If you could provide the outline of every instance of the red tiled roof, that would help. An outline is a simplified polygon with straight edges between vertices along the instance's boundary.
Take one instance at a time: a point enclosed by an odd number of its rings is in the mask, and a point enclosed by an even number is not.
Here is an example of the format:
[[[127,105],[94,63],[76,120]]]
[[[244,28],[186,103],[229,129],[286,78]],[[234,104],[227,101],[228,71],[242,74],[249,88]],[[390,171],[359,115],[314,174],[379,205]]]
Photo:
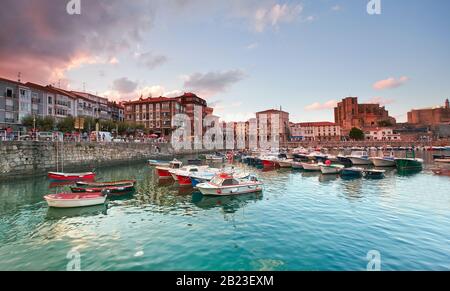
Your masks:
[[[159,97],[151,98],[153,97],[149,97],[147,98],[141,98],[137,100],[123,102],[124,105],[140,104],[151,103],[161,102],[168,101],[173,101],[177,102],[179,101],[175,98],[163,97]]]
[[[336,124],[331,122],[307,122],[303,123],[298,123],[294,125],[300,125],[302,127],[306,127],[323,126],[336,126]]]

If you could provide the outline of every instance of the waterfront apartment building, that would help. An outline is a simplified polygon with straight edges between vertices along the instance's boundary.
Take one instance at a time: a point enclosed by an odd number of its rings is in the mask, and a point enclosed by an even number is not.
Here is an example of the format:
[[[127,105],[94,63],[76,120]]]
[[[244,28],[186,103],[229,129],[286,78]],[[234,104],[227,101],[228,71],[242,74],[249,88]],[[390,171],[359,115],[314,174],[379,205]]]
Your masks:
[[[443,107],[428,108],[420,109],[415,109],[409,112],[408,113],[408,123],[414,125],[429,126],[433,126],[441,124],[450,124],[450,110],[449,101],[447,98]]]
[[[111,120],[112,118],[110,109],[108,105],[109,103],[108,99],[103,97],[97,96],[89,93],[83,92],[71,91],[70,93],[74,94],[77,98],[77,116],[84,117],[90,117],[101,120]]]
[[[378,104],[358,104],[358,97],[347,97],[342,100],[334,109],[335,123],[341,127],[341,129],[347,133],[354,127],[362,129],[367,128],[375,127],[379,126],[379,123],[383,121],[388,122],[393,125],[397,124],[395,118],[391,117],[385,107]]]
[[[289,119],[289,113],[281,110],[269,109],[270,110],[261,111],[256,113],[258,133],[258,140],[260,140],[260,132],[263,128],[264,124],[261,124],[261,119],[267,118],[267,129],[266,127],[267,135],[267,139],[270,143],[270,141],[274,140],[280,143],[280,145],[289,141],[290,136]],[[277,125],[278,123],[278,128],[279,136],[272,139],[272,127]]]
[[[396,134],[392,128],[375,128],[373,129],[367,130],[363,133],[365,133],[365,137],[367,140],[378,141],[401,141],[401,134],[397,133]]]
[[[114,101],[112,102],[108,102],[108,113],[113,121],[123,122],[125,119],[125,111],[123,105]]]
[[[291,123],[290,128],[292,141],[339,141],[341,138],[341,130],[340,126],[334,123],[330,122],[307,122],[303,123]]]
[[[187,115],[191,121],[191,135],[194,136],[195,111],[197,111],[201,120],[197,120],[202,131],[204,133],[203,120],[207,115],[211,115],[213,113],[213,109],[207,106],[207,102],[203,99],[192,93],[184,93],[183,95],[176,97],[171,97],[141,98],[135,101],[124,102],[123,105],[125,109],[125,120],[128,122],[133,122],[144,125],[146,129],[149,129],[150,133],[156,134],[163,137],[169,137],[175,128],[172,125],[172,117],[177,114],[182,113]]]

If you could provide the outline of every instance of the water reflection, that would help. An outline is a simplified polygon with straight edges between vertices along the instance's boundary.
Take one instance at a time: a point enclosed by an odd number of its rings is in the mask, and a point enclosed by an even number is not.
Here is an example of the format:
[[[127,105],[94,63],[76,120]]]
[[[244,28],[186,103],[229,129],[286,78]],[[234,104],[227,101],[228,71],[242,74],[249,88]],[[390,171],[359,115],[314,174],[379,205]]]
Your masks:
[[[83,217],[96,216],[102,214],[107,215],[108,206],[106,205],[100,205],[88,207],[70,208],[65,209],[61,208],[48,208],[46,219],[51,220],[57,220],[65,218],[79,217]]]
[[[198,207],[206,210],[216,208],[220,208],[226,213],[234,213],[245,206],[250,203],[259,201],[263,199],[263,193],[256,193],[240,195],[228,196],[218,197],[208,196],[204,196],[199,192],[195,192],[192,196],[192,202]]]
[[[331,181],[336,181],[339,177],[339,175],[325,175],[321,174],[319,177],[319,182],[326,183],[333,182]]]

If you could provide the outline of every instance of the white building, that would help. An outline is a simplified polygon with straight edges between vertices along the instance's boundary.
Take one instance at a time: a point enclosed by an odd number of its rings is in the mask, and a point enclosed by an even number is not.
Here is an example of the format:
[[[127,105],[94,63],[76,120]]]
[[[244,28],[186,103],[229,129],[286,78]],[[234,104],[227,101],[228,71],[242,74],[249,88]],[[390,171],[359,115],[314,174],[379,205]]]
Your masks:
[[[341,136],[341,130],[340,126],[334,123],[330,122],[309,122],[307,123],[292,123],[290,127],[292,141],[323,141],[340,140]]]
[[[382,141],[400,141],[401,139],[401,135],[393,132],[393,129],[389,128],[377,128],[373,129],[367,130],[365,132],[365,137],[367,140]]]

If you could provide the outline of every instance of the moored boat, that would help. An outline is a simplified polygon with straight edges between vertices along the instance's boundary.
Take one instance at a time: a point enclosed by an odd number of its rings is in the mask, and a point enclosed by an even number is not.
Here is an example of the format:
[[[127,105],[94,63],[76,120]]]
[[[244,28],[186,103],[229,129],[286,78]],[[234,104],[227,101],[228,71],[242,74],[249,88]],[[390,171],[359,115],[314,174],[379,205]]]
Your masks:
[[[450,169],[444,168],[434,168],[436,169],[432,169],[432,171],[435,175],[444,176],[450,176]]]
[[[101,182],[88,182],[80,181],[75,183],[79,186],[82,186],[96,188],[100,188],[111,187],[118,186],[116,187],[125,186],[131,184],[135,185],[136,184],[136,180],[121,180],[121,181]]]
[[[292,169],[297,170],[303,169],[302,162],[294,161],[291,163]]]
[[[148,160],[148,164],[149,166],[153,166],[168,167],[170,163],[166,161],[152,160]]]
[[[397,158],[395,159],[396,165],[398,170],[403,171],[419,171],[423,169],[423,163],[424,163],[423,159],[417,158],[415,157],[415,153],[416,152],[412,151],[406,153],[406,157],[404,158]]]
[[[120,186],[114,186],[102,188],[93,188],[75,187],[71,187],[71,191],[74,193],[98,193],[104,191],[109,194],[116,194],[129,193],[135,190],[135,188],[134,184],[129,183],[131,184]]]
[[[339,163],[343,164],[346,167],[351,167],[353,165],[351,160],[345,156],[343,155],[338,155],[337,158]]]
[[[90,206],[104,204],[106,200],[106,195],[99,193],[86,193],[82,194],[78,193],[62,193],[58,194],[52,194],[44,196],[44,198],[49,206],[49,207],[62,208],[70,208]]]
[[[320,166],[320,171],[321,169],[322,174],[337,174],[341,172],[344,167],[343,165],[329,164],[331,165],[324,165]]]
[[[293,159],[279,159],[278,162],[280,168],[290,168],[292,167]]]
[[[362,177],[364,169],[355,167],[350,167],[352,168],[346,168],[342,169],[341,174],[340,172],[341,177],[356,178]]]
[[[169,170],[174,169],[178,169],[182,167],[182,162],[176,159],[174,159],[174,160],[170,162],[168,166],[158,166],[155,168],[158,176],[161,179],[168,179],[172,178],[172,176],[169,172]]]
[[[210,182],[198,184],[197,187],[203,195],[223,196],[244,194],[253,193],[262,191],[263,183],[258,180],[256,176],[252,175],[244,179],[239,179],[232,176],[234,175],[227,174],[221,173],[223,174],[216,175]]]
[[[205,173],[206,172],[214,172],[218,173],[219,169],[214,169],[207,166],[196,166],[190,165],[188,166],[183,167],[180,169],[175,169],[169,170],[170,175],[171,174],[175,181],[177,181],[179,186],[192,186],[192,182],[190,176],[195,173],[201,172]]]
[[[261,157],[260,159],[264,168],[274,168],[279,167],[278,158],[277,158],[273,156],[267,156],[265,157]]]
[[[365,151],[354,151],[351,153],[352,154],[346,157],[349,158],[353,165],[369,165],[372,163],[369,159],[368,153]]]
[[[392,156],[386,156],[384,157],[374,157],[370,158],[370,159],[374,165],[374,166],[379,167],[395,167],[396,165],[395,158]]]
[[[52,172],[48,172],[48,178],[52,180],[59,181],[71,181],[90,180],[94,180],[96,175],[94,172],[74,173],[70,173]]]
[[[386,171],[384,170],[371,169],[367,169],[363,171],[363,173],[364,177],[370,179],[380,179],[384,178],[385,174]]]
[[[443,159],[435,159],[434,161],[437,163],[442,163],[449,164],[450,162],[450,158],[447,158]]]
[[[321,171],[321,166],[324,164],[320,163],[308,163],[302,162],[301,164],[304,170],[307,171]]]

